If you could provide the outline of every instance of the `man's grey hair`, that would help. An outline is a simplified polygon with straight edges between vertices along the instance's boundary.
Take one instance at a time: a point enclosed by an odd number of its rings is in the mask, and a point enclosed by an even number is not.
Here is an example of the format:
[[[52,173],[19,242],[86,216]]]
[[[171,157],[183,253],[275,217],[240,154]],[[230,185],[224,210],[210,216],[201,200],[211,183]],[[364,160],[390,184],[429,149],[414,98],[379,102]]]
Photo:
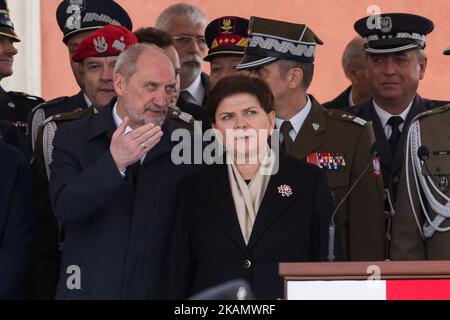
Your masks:
[[[152,44],[143,43],[139,43],[130,47],[119,55],[113,73],[114,75],[121,74],[125,79],[128,82],[131,77],[138,71],[137,63],[139,58],[143,52],[149,49],[154,49],[160,52],[166,56],[170,60],[166,52],[160,48]]]
[[[363,53],[366,40],[359,36],[357,36],[349,42],[344,50],[341,62],[344,72],[347,78],[349,78],[350,70],[350,66],[352,65],[359,68],[363,68],[364,64],[364,57]]]
[[[288,60],[284,59],[283,60],[279,60],[278,63],[280,74],[283,78],[286,77],[287,72],[291,69],[295,68],[299,68],[302,70],[303,74],[302,85],[306,91],[309,87],[312,81],[314,72],[314,64],[312,63],[303,63],[292,60]]]
[[[164,31],[169,32],[171,20],[175,17],[182,17],[187,19],[194,24],[203,23],[207,24],[208,20],[206,15],[202,10],[195,6],[187,3],[178,3],[168,7],[161,13],[157,19],[156,24],[156,28]]]

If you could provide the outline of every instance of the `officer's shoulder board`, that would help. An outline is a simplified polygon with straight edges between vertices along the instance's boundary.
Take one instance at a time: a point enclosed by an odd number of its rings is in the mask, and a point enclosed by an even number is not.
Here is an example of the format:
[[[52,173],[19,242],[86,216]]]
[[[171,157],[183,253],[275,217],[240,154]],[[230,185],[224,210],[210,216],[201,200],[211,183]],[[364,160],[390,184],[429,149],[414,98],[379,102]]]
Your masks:
[[[32,113],[35,113],[37,109],[45,108],[63,103],[67,101],[70,97],[68,96],[62,96],[64,97],[59,97],[45,102],[41,103],[35,107],[32,111]]]
[[[367,121],[361,118],[349,113],[340,111],[338,110],[330,109],[332,110],[327,110],[326,113],[331,118],[347,122],[353,123],[358,125],[363,126],[367,123]]]
[[[421,113],[418,115],[416,117],[413,121],[414,121],[425,118],[426,117],[442,113],[447,111],[450,110],[450,104],[447,104],[447,105],[432,109],[428,111]]]
[[[57,114],[50,117],[45,120],[43,124],[44,126],[51,122],[59,122],[72,121],[80,119],[91,109],[86,109],[78,108],[74,110],[74,111],[66,113]]]
[[[8,94],[14,97],[17,97],[27,99],[33,101],[37,103],[41,103],[45,101],[40,97],[31,95],[23,92],[9,91]]]
[[[428,100],[424,99],[425,106],[429,109],[439,108],[448,105],[450,103],[449,101],[435,100]]]
[[[170,118],[179,120],[184,122],[188,124],[192,123],[194,120],[193,116],[190,114],[182,111],[178,106],[174,105],[170,105],[169,108],[169,114]]]

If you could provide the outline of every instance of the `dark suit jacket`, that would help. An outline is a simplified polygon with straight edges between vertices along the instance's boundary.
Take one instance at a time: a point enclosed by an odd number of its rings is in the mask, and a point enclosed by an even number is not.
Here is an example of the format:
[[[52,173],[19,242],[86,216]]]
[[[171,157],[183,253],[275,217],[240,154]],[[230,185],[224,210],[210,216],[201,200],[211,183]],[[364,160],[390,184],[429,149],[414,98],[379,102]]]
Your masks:
[[[3,168],[0,175],[0,300],[7,299],[24,299],[24,282],[29,266],[29,262],[31,255],[34,236],[34,229],[35,219],[34,212],[33,189],[31,171],[23,155],[16,149],[10,146],[0,142],[0,167]]]
[[[440,104],[438,104],[433,100],[422,99],[419,95],[416,95],[409,113],[408,113],[395,154],[392,154],[385,133],[379,118],[374,108],[373,99],[362,105],[346,109],[346,111],[352,112],[357,116],[373,123],[373,128],[377,142],[379,142],[382,174],[385,188],[390,188],[393,201],[395,201],[398,185],[400,178],[403,161],[403,156],[408,128],[412,120],[419,114],[429,110]]]
[[[335,98],[332,100],[328,102],[322,104],[323,107],[327,109],[337,109],[344,108],[349,106],[349,96],[351,92],[352,87],[350,85],[348,88]]]
[[[26,152],[24,142],[22,137],[20,134],[19,129],[12,124],[8,121],[0,119],[0,141],[1,141],[7,144],[11,145],[21,151],[26,156]]]
[[[51,168],[50,192],[55,215],[65,228],[65,241],[62,257],[60,277],[56,296],[60,299],[157,299],[162,297],[163,272],[167,266],[165,262],[174,214],[176,208],[181,179],[195,169],[193,165],[175,165],[171,159],[171,152],[175,144],[169,140],[175,127],[172,122],[167,120],[163,126],[164,137],[147,155],[141,167],[136,186],[127,179],[122,177],[115,164],[109,149],[111,137],[116,128],[112,116],[112,103],[97,114],[92,114],[81,119],[61,126],[57,131],[54,141],[53,161]],[[67,268],[74,265],[81,269],[81,289],[69,290],[66,285],[68,277]]]
[[[207,115],[206,102],[209,95],[211,89],[210,84],[209,76],[203,72],[201,75],[201,80],[202,84],[205,89],[205,96],[203,102],[201,106],[186,101],[180,96],[177,102],[177,106],[183,111],[192,115],[195,120],[204,122],[203,127],[205,129],[209,126],[205,125],[210,123],[209,122]]]
[[[279,172],[271,177],[257,216],[248,245],[246,245],[239,225],[229,184],[227,166],[223,164],[214,164],[189,177],[183,184],[183,195],[174,234],[172,267],[169,298],[185,298],[200,291],[227,281],[240,278],[249,281],[258,299],[274,299],[283,297],[283,283],[278,274],[278,263],[285,262],[324,261],[327,255],[328,226],[331,220],[332,206],[331,194],[325,176],[317,167],[309,165],[287,155],[280,154]],[[278,191],[280,185],[289,185],[294,193],[289,197],[283,197]],[[337,240],[337,258],[341,258],[340,240]]]

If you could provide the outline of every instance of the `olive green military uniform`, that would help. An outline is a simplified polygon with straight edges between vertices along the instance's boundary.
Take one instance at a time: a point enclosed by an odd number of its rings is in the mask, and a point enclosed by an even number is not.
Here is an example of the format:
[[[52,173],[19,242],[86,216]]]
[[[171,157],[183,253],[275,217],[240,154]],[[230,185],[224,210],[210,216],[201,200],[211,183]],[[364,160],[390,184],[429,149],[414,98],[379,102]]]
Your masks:
[[[370,166],[348,198],[336,214],[336,220],[340,227],[344,251],[347,259],[355,261],[374,261],[385,260],[385,217],[383,203],[383,184],[381,176],[373,170],[371,149],[375,140],[371,123],[363,120],[352,115],[335,110],[326,110],[310,95],[312,107],[301,128],[291,148],[289,153],[299,159],[308,159],[316,155],[326,160],[328,153],[332,161],[340,158],[341,166],[327,166],[326,163],[319,164],[325,171],[334,196],[335,204],[339,204],[342,199],[366,168]]]
[[[48,167],[51,161],[52,141],[57,127],[67,122],[78,120],[92,112],[92,108],[84,109],[79,108],[72,112],[55,115],[46,120],[42,126],[38,130],[32,165],[37,203],[37,235],[35,251],[32,259],[30,295],[35,299],[53,299],[56,293],[59,272],[60,250],[59,245],[62,239],[61,234],[61,230],[53,213],[49,192],[49,173]]]
[[[450,174],[450,105],[420,114],[412,123],[408,133],[408,140],[405,152],[405,163],[399,188],[395,215],[393,220],[391,254],[392,260],[450,260],[450,231],[436,231],[429,223],[427,217],[437,226],[444,229],[450,227],[450,190],[449,186]],[[429,158],[426,162],[428,169],[418,156],[420,146],[426,147]]]

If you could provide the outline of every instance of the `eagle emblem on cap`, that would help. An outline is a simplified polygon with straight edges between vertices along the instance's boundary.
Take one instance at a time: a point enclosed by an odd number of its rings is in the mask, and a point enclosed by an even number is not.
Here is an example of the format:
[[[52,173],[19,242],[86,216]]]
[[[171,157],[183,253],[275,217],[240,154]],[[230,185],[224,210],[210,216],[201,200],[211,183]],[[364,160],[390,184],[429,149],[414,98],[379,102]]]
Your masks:
[[[380,28],[381,32],[385,33],[389,33],[392,29],[392,20],[390,17],[386,16],[384,17],[380,17]]]
[[[229,34],[233,33],[230,31],[234,28],[233,27],[231,19],[225,19],[223,20],[223,24],[220,28],[222,29],[222,33],[225,34]]]
[[[94,46],[96,51],[100,53],[102,53],[106,52],[108,48],[108,44],[107,44],[105,39],[103,36],[99,36],[96,40],[94,37],[93,42]]]

